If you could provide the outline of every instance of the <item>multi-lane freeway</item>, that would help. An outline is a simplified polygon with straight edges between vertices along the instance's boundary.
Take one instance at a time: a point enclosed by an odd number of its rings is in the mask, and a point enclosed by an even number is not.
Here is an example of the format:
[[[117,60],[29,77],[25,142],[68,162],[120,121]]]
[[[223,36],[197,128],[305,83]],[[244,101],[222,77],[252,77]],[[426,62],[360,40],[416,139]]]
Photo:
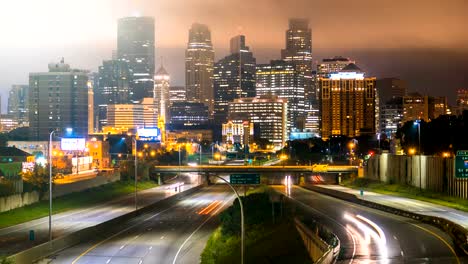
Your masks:
[[[95,206],[52,215],[53,229],[53,237],[56,238],[109,220],[134,210],[135,208],[134,199],[134,195],[132,194]],[[2,229],[0,229],[0,255],[9,255],[26,249],[38,244],[46,242],[48,238],[48,218],[44,217],[39,219]],[[163,199],[194,186],[190,184],[185,184],[177,188],[177,193],[175,190],[175,185],[180,183],[175,183],[162,186],[139,192],[137,201],[140,207],[148,205]],[[35,242],[28,241],[28,233],[31,229],[35,232]]]
[[[342,251],[339,258],[339,263],[439,263],[443,264],[454,263],[468,263],[468,259],[459,259],[456,255],[450,238],[437,228],[409,219],[351,203],[320,194],[295,186],[275,186],[276,190],[281,192],[303,205],[305,217],[312,217],[325,224],[338,236],[341,242]]]
[[[52,263],[107,263],[167,263],[171,264],[178,263],[199,263],[200,255],[210,234],[218,226],[216,215],[226,207],[232,204],[234,197],[227,185],[215,185],[203,189],[175,203],[140,216],[119,226],[119,231],[113,235],[103,239],[98,239],[69,248],[51,257]]]

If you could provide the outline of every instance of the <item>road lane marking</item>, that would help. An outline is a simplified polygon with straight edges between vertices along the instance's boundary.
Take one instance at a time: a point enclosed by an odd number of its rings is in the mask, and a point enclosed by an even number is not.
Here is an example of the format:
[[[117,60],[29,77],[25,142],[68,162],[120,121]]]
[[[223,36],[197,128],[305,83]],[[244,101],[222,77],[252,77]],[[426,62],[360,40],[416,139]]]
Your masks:
[[[76,264],[78,260],[84,256],[88,253],[104,243],[117,236],[125,232],[138,225],[141,225],[142,222],[139,222],[124,229],[105,239],[99,242],[92,246],[82,253],[76,258],[73,260],[71,264]],[[176,206],[177,206],[177,203],[170,207],[163,210],[143,220],[143,222],[145,222],[171,209]]]
[[[444,243],[449,249],[455,257],[455,260],[456,258],[458,264],[460,264],[460,261],[455,251],[451,245],[443,238],[437,234],[428,229],[412,223],[408,223],[430,234],[434,236]]]
[[[235,195],[232,195],[231,198],[227,199],[222,205],[222,206],[217,209],[214,214],[210,215],[206,220],[193,231],[182,244],[179,248],[176,254],[172,263],[173,264],[175,264],[180,253],[182,249],[185,245],[198,230],[204,225],[213,217],[215,216],[217,212],[225,206]]]

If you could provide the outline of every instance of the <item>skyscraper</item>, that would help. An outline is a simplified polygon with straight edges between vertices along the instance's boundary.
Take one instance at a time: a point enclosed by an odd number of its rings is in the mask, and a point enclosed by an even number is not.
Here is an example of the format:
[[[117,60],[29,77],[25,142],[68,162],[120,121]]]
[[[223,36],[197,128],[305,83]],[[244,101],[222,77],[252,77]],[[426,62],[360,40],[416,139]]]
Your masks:
[[[211,34],[209,29],[206,25],[194,23],[189,31],[189,36],[187,48],[185,56],[186,84],[186,96],[188,101],[204,103],[208,107],[210,115],[212,117],[214,107],[213,76],[214,53],[211,38]]]
[[[7,114],[13,117],[17,122],[19,126],[29,126],[29,103],[28,99],[29,93],[29,85],[13,85],[9,93]]]
[[[130,86],[134,100],[141,100],[145,97],[153,97],[154,82],[153,78],[155,70],[155,25],[153,17],[126,17],[118,20],[117,47],[117,53],[118,59],[127,62],[130,72],[131,81]]]
[[[131,75],[127,61],[121,60],[105,60],[98,70],[98,78],[94,86],[96,105],[107,104],[126,104],[131,102],[132,92],[129,87],[130,83]]]
[[[245,44],[245,36],[239,35],[240,36],[233,37],[230,42],[230,48],[231,54],[220,60],[214,65],[213,80],[215,97],[214,116],[215,121],[219,125],[226,122],[228,111],[228,104],[234,100],[234,99],[248,97],[255,97],[256,93],[255,86],[255,71],[256,59],[254,58],[252,53]]]
[[[269,64],[258,64],[256,68],[256,92],[257,96],[276,95],[280,98],[287,99],[288,109],[288,116],[287,121],[289,130],[302,129],[304,125],[302,123],[305,111],[304,77],[301,72],[296,70],[296,66],[288,62],[277,60],[278,61],[273,61]]]
[[[73,128],[73,133],[77,135],[84,136],[88,134],[88,76],[86,72],[78,70],[72,69],[62,59],[60,63],[49,63],[49,72],[33,73],[29,73],[29,114],[30,140],[43,140],[48,139],[49,134],[52,129],[59,129],[63,130],[69,127]]]
[[[304,19],[294,18],[289,20],[289,27],[286,33],[286,47],[281,52],[281,56],[282,60],[289,62],[296,66],[296,70],[304,77],[304,110],[303,117],[305,118],[308,112],[313,111],[318,109],[318,104],[315,86],[313,82],[312,63],[313,65],[312,56],[312,36],[311,29],[309,26],[309,19]],[[314,125],[318,127],[318,124]]]
[[[345,67],[351,63],[355,63],[355,61],[353,61],[348,58],[343,57],[339,56],[336,56],[332,58],[326,58],[322,60],[322,63],[317,65],[317,76],[322,78],[327,76],[332,73],[336,73],[340,71]]]
[[[388,101],[395,98],[401,98],[406,95],[407,91],[407,82],[403,80],[397,79],[399,78],[383,78],[377,80],[377,87],[380,106],[384,104]]]
[[[169,97],[170,105],[172,105],[172,103],[177,102],[186,101],[186,92],[185,87],[181,86],[171,86],[169,89]]]
[[[155,106],[158,116],[158,118],[163,120],[164,122],[168,122],[168,116],[170,103],[169,96],[169,85],[170,77],[169,75],[162,65],[155,75],[154,99]]]
[[[363,135],[373,135],[376,131],[376,120],[375,111],[376,93],[375,88],[376,78],[372,77],[365,77],[363,71],[353,63],[347,66],[337,73],[332,73],[327,77],[319,78],[321,114],[321,134],[323,139],[327,139],[332,136],[343,135],[349,137],[353,137]]]

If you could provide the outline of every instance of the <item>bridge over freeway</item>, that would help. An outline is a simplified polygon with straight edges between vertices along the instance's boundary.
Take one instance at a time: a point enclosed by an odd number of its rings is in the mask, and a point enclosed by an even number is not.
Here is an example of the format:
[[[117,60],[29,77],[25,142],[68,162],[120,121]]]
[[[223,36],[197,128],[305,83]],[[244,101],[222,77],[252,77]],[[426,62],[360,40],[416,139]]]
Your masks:
[[[358,166],[336,165],[331,165],[315,164],[310,166],[250,166],[220,165],[208,165],[186,166],[155,166],[153,171],[157,173],[173,173],[180,172],[184,173],[191,172],[218,173],[240,173],[244,172],[267,173],[330,173],[334,174],[341,173],[358,173]]]

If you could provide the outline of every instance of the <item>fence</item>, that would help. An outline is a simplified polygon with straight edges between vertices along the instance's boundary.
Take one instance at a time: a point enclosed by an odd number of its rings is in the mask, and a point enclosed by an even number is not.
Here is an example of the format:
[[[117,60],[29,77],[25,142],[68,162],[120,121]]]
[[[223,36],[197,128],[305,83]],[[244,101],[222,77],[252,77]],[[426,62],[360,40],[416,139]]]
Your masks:
[[[3,212],[35,203],[39,201],[39,194],[36,190],[32,192],[26,192],[26,193],[10,195],[11,196],[0,197],[0,212]]]
[[[436,192],[446,193],[451,196],[468,199],[468,179],[463,179],[455,178],[454,172],[454,158],[447,158],[431,156],[417,155],[411,156],[385,154],[375,155],[369,159],[368,163],[365,169],[365,177],[378,180],[389,183],[407,184],[416,187]]]

